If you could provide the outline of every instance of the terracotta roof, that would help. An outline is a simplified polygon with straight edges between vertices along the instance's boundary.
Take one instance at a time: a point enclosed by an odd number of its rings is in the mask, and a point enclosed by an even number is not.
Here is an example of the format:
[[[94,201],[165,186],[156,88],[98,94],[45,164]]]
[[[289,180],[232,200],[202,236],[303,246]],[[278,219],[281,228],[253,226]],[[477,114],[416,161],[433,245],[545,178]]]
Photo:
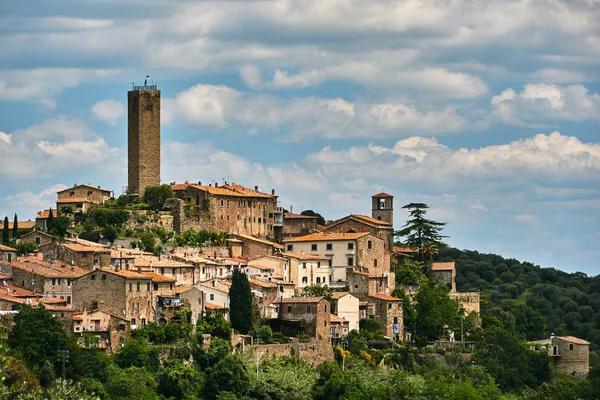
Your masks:
[[[50,210],[39,211],[36,217],[36,219],[46,219],[49,217],[50,211]],[[52,209],[52,213],[54,217],[57,217],[57,211],[56,209]]]
[[[255,268],[262,270],[266,270],[269,271],[274,269],[273,267],[269,267],[260,265],[253,264],[255,265],[248,265],[248,267]]]
[[[349,323],[349,321],[334,314],[330,314],[330,323]]]
[[[109,248],[107,245],[103,245],[96,242],[79,238],[65,238],[64,241],[78,244],[86,246],[96,247]]]
[[[252,285],[261,286],[259,287],[268,288],[277,288],[278,285],[274,283],[270,282],[267,282],[259,280],[252,279],[248,282]]]
[[[60,263],[55,263],[53,267],[50,267],[50,263],[42,261],[37,261],[33,262],[29,260],[20,258],[17,261],[9,263],[12,267],[49,278],[78,278],[90,272],[80,267],[68,265],[64,267]]]
[[[392,227],[390,226],[392,225],[385,221],[380,220],[364,215],[355,214],[351,214],[350,217],[352,217],[368,222],[378,225],[381,225],[387,227]]]
[[[66,199],[57,199],[56,203],[58,204],[67,203],[80,203],[91,202],[89,199],[85,198],[68,198]]]
[[[142,272],[142,275],[144,275],[152,278],[153,281],[158,282],[176,282],[176,279],[172,278],[152,272]]]
[[[371,197],[374,198],[389,198],[394,196],[388,194],[384,192],[382,192],[377,194],[376,194]]]
[[[77,252],[81,252],[85,253],[92,252],[106,253],[110,253],[111,251],[109,248],[97,246],[87,246],[82,244],[74,243],[66,243],[62,246],[72,251]]]
[[[36,227],[36,222],[34,221],[29,220],[25,221],[18,221],[17,225],[18,229],[31,229]],[[8,226],[9,230],[10,230],[14,229],[13,228],[14,223],[9,221]],[[1,227],[5,226],[2,222]]]
[[[407,247],[394,246],[393,248],[393,252],[396,253],[418,253],[418,249]]]
[[[39,235],[44,236],[48,238],[52,238],[52,236],[42,231],[38,230],[35,230],[25,233],[18,238],[22,238],[30,236],[34,236]],[[20,227],[20,222],[19,225]]]
[[[15,297],[42,297],[42,294],[38,294],[23,288],[21,288],[11,284],[3,286],[0,286],[0,292]]]
[[[311,219],[315,220],[319,217],[315,216],[303,215],[299,214],[289,213],[284,213],[284,219]]]
[[[200,286],[209,289],[211,289],[222,292],[223,293],[229,294],[229,290],[218,286],[214,286],[206,284],[201,283]]]
[[[0,244],[0,251],[11,252],[16,252],[17,250],[8,246],[6,246],[2,244]]]
[[[57,194],[60,193],[66,192],[72,190],[76,188],[82,187],[86,187],[92,189],[110,193],[111,191],[107,189],[105,189],[98,187],[90,185],[85,184],[82,184],[78,185],[74,185],[73,187],[62,190],[57,192]]]
[[[350,240],[356,240],[371,233],[365,232],[359,232],[355,233],[315,233],[303,236],[283,240],[284,243],[302,242],[321,241],[327,241]]]
[[[12,278],[11,276],[3,274],[0,274],[0,280],[11,280]]]
[[[368,296],[382,300],[389,301],[399,301],[402,299],[386,294],[369,294]]]
[[[290,253],[282,253],[284,256],[298,259],[309,260],[329,260],[330,258],[325,256],[319,255],[302,254]]]
[[[117,271],[110,269],[105,268],[101,268],[96,270],[96,272],[98,271],[115,275],[125,278],[130,279],[153,279],[149,276],[146,276],[146,275],[128,270],[121,270]]]
[[[171,187],[173,191],[182,191],[186,189],[190,185],[188,184],[185,183],[181,184],[172,184]]]
[[[193,288],[195,287],[191,285],[179,285],[181,286],[176,286],[174,290],[176,294],[177,293],[184,293],[188,291]]]
[[[582,339],[571,336],[556,336],[557,339],[559,339],[572,343],[580,345],[590,345],[590,342],[586,341]]]
[[[355,274],[357,274],[369,276],[369,273],[367,272],[365,272],[357,270],[355,270],[351,271]]]
[[[111,258],[116,259],[135,259],[135,256],[127,253],[126,251],[111,249]]]
[[[431,267],[433,271],[444,271],[451,270],[455,269],[455,262],[436,262],[432,263]]]
[[[276,248],[284,249],[283,248],[283,246],[277,243],[269,241],[264,239],[260,239],[253,236],[246,235],[240,234],[235,234],[236,237],[249,240],[255,241],[261,243],[270,245]]]
[[[192,268],[194,265],[181,261],[177,261],[177,260],[161,258],[159,261],[158,257],[147,258],[138,257],[134,259],[134,266],[147,267],[151,266],[154,267],[185,267]]]
[[[333,292],[331,295],[331,299],[337,300],[351,293],[347,292]]]
[[[198,190],[204,191],[214,195],[218,195],[235,197],[258,198],[273,198],[278,197],[273,195],[249,189],[237,184],[231,184],[218,187],[212,186],[207,186],[192,184],[176,184],[171,186],[175,190],[184,190],[190,187],[192,187]]]
[[[53,304],[62,303],[66,303],[66,300],[64,299],[59,298],[55,297],[42,297],[38,299],[38,302],[46,304]]]
[[[205,302],[205,307],[206,309],[219,310],[224,310],[229,309],[225,306],[222,306],[207,302]]]
[[[316,296],[312,297],[297,297],[278,299],[274,302],[274,304],[281,303],[287,304],[302,303],[317,303],[324,299],[326,297],[320,296]]]

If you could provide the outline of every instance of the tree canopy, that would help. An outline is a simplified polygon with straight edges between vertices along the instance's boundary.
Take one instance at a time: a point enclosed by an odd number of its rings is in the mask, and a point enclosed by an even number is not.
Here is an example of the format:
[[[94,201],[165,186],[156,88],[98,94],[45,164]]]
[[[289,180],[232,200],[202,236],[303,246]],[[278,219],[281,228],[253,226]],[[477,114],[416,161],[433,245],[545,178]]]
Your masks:
[[[233,272],[232,277],[232,282],[229,293],[230,299],[230,315],[231,327],[237,331],[244,334],[248,333],[252,328],[252,297],[250,285],[246,274],[241,272],[237,267]]]
[[[153,210],[158,211],[162,210],[164,207],[167,199],[175,197],[174,192],[170,185],[166,184],[160,185],[147,187],[144,192],[143,197],[143,202],[149,205]]]
[[[325,225],[326,224],[326,220],[325,219],[321,214],[309,209],[310,210],[305,210],[300,213],[300,215],[317,217],[317,224],[321,225]]]

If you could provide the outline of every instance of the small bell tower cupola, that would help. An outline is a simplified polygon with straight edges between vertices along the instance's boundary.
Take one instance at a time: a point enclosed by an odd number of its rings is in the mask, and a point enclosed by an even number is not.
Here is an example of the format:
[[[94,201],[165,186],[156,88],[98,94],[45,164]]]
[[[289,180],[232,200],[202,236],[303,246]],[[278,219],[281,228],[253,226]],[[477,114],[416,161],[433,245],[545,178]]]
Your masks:
[[[393,225],[393,196],[382,191],[382,192],[372,196],[372,218],[383,221]]]

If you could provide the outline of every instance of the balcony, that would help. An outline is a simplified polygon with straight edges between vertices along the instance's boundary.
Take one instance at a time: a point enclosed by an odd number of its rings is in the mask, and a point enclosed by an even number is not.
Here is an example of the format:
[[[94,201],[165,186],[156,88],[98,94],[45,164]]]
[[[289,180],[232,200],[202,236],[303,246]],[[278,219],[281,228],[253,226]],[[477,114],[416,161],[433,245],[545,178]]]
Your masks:
[[[183,299],[175,297],[163,297],[159,296],[158,299],[158,307],[163,308],[169,308],[167,309],[178,308],[187,305],[187,302]]]

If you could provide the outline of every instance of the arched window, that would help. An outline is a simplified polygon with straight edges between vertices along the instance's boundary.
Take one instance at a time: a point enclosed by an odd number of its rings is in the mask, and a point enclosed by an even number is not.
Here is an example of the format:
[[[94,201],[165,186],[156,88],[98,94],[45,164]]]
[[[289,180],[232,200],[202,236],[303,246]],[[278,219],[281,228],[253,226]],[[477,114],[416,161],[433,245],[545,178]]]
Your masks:
[[[316,283],[319,284],[321,283],[321,278],[319,277],[316,278]]]
[[[303,277],[302,279],[302,283],[307,283],[307,277]]]

